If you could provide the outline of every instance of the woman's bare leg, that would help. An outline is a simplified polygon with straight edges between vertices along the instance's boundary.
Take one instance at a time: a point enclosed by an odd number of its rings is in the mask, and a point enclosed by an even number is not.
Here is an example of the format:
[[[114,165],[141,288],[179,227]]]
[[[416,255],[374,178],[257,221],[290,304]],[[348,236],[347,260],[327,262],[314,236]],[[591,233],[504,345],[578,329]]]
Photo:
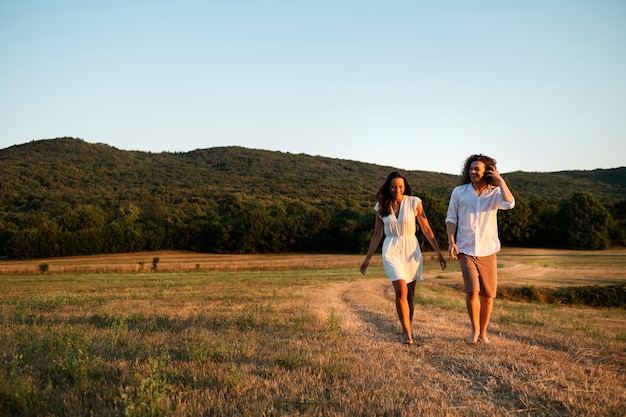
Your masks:
[[[397,280],[392,282],[395,292],[395,302],[398,316],[402,328],[404,339],[404,343],[411,344],[413,343],[411,331],[411,311],[410,304],[408,300],[409,287],[404,280]]]
[[[415,293],[416,281],[407,284],[407,288],[408,290],[407,295],[407,299],[409,307],[409,320],[411,325],[412,325],[414,313],[414,299]]]

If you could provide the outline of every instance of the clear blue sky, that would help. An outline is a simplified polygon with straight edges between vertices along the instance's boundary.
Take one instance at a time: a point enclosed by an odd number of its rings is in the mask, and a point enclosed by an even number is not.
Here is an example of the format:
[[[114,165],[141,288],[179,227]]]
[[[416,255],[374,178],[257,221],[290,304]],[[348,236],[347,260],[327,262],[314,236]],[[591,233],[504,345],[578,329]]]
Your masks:
[[[485,153],[497,159],[500,171],[552,171],[626,166],[626,0],[601,0],[333,1],[264,0],[148,1],[71,1],[1,0],[0,5],[0,148],[42,139],[70,136],[127,150],[188,152],[195,149],[232,145],[369,162],[403,169],[458,173],[463,160],[472,153]]]

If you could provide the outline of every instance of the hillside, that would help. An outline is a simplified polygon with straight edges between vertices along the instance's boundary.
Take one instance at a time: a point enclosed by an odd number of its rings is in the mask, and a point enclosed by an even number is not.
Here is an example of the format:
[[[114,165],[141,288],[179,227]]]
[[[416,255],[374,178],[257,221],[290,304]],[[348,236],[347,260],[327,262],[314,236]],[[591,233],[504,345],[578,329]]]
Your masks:
[[[90,144],[79,139],[61,138],[31,142],[0,150],[0,160],[5,178],[0,186],[0,205],[8,211],[21,211],[49,206],[64,206],[76,204],[113,205],[129,201],[143,201],[155,196],[167,204],[194,202],[202,203],[209,199],[227,194],[237,194],[244,198],[258,201],[293,200],[312,202],[332,200],[362,201],[370,203],[379,185],[393,168],[339,159],[250,149],[238,147],[223,147],[190,151],[186,153],[151,153],[119,150],[105,144]],[[415,191],[447,196],[456,180],[455,176],[415,171],[408,173]]]
[[[36,141],[0,150],[0,161],[4,178],[0,186],[0,205],[8,212],[20,212],[48,207],[57,209],[78,204],[113,206],[126,202],[148,201],[156,196],[165,204],[196,203],[202,204],[218,196],[237,193],[244,199],[253,199],[259,202],[286,201],[299,201],[309,203],[337,200],[370,205],[378,186],[393,168],[348,160],[235,147],[221,147],[196,150],[184,153],[154,153],[120,150],[104,144],[91,144],[79,139],[60,138]],[[550,200],[564,198],[580,191],[588,192],[603,201],[626,200],[626,167],[607,170],[552,172],[554,173],[516,172],[504,174],[512,188],[525,198],[542,197]],[[428,194],[437,200],[446,201],[457,179],[455,175],[418,171],[406,171],[407,175],[413,186],[414,193],[420,195]]]
[[[514,189],[527,198],[542,197],[551,200],[566,198],[577,192],[587,192],[602,201],[621,200],[626,199],[626,167],[609,169],[599,169],[588,171],[566,171],[543,173],[518,171],[505,174],[506,178]]]
[[[187,250],[212,253],[261,253],[314,252],[359,253],[367,249],[374,219],[372,207],[376,190],[394,168],[341,159],[234,147],[202,149],[182,153],[123,151],[104,144],[91,144],[79,139],[60,138],[32,142],[0,150],[3,180],[0,184],[0,257],[31,259],[64,256],[163,250]],[[626,167],[609,170],[533,173],[516,172],[504,175],[518,198],[516,209],[502,214],[499,223],[502,241],[507,245],[561,247],[573,249],[605,249],[611,245],[626,246]],[[445,220],[448,198],[458,179],[455,175],[418,171],[407,171],[413,193],[423,198],[431,227],[440,243],[446,241]]]

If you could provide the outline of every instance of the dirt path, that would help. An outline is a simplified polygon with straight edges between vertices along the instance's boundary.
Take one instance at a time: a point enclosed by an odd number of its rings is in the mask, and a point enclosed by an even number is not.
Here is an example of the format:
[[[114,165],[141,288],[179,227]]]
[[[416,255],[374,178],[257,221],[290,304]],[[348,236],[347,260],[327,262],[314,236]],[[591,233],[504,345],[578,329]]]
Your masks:
[[[312,294],[312,307],[320,319],[325,322],[332,315],[339,318],[343,330],[361,342],[373,342],[397,344],[401,339],[401,333],[395,309],[393,289],[389,281],[384,278],[364,279],[353,282],[344,282],[332,284],[316,291],[315,295]],[[469,326],[457,314],[428,309],[420,305],[416,305],[413,328],[414,335],[417,343],[421,345],[432,343],[434,339],[440,339],[462,341]]]
[[[622,350],[600,343],[593,337],[583,337],[537,326],[502,325],[492,324],[492,345],[468,346],[463,341],[469,329],[468,318],[464,312],[416,304],[413,328],[415,346],[405,346],[400,343],[401,335],[393,299],[393,288],[385,278],[369,278],[351,282],[336,283],[312,292],[311,304],[322,321],[334,316],[339,319],[342,331],[352,342],[359,355],[372,357],[377,366],[383,365],[398,382],[398,375],[403,375],[399,382],[409,385],[423,384],[424,391],[447,398],[453,393],[451,415],[464,414],[464,407],[474,407],[488,415],[506,415],[520,413],[524,415],[565,415],[594,414],[594,410],[619,409],[625,404],[626,360]],[[527,274],[527,267],[517,268]]]

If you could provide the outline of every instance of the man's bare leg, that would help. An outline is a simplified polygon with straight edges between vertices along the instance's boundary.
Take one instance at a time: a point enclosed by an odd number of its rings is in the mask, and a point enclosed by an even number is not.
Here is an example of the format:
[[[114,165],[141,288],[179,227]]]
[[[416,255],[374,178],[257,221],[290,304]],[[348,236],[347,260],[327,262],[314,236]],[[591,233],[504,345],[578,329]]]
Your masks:
[[[466,292],[466,305],[468,314],[470,319],[471,329],[471,333],[466,337],[465,342],[469,344],[474,344],[478,342],[480,331],[481,305],[477,291],[471,292]]]
[[[486,344],[490,344],[490,340],[487,336],[487,329],[490,321],[490,317],[492,312],[493,306],[493,298],[480,296],[480,332],[478,337],[478,341]]]

